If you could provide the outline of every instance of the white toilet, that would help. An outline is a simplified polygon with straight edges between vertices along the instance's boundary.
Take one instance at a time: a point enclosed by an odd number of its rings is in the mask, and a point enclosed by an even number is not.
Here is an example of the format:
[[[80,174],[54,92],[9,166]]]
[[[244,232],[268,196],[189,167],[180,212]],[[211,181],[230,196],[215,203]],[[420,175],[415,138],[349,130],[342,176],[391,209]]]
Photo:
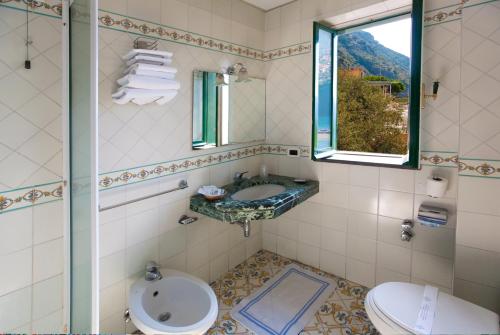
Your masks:
[[[424,286],[409,283],[397,282],[387,282],[379,285],[369,291],[365,300],[365,308],[369,318],[375,327],[382,335],[391,334],[416,334],[415,325],[424,294]],[[431,334],[500,334],[499,318],[497,314],[486,309],[461,299],[439,291],[435,311]]]

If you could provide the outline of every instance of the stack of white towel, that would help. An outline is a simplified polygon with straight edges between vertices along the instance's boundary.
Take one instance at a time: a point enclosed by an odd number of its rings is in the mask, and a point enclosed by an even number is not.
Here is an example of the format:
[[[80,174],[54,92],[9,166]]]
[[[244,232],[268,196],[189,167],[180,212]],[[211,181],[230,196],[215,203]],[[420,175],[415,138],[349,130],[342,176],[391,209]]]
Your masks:
[[[125,104],[131,102],[142,105],[154,102],[160,105],[167,103],[175,97],[180,87],[180,83],[174,79],[178,70],[170,66],[173,54],[171,52],[163,51],[140,49],[134,49],[122,58],[126,61],[127,68],[123,71],[124,76],[116,81],[120,86],[118,90],[112,96],[114,102],[120,104]]]

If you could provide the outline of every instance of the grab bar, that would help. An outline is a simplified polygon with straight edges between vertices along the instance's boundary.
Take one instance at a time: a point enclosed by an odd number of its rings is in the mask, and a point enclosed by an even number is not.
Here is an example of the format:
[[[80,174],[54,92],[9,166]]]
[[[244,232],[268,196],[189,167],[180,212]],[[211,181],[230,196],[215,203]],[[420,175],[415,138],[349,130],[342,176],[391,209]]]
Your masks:
[[[104,207],[99,206],[99,212],[105,211],[133,203],[151,198],[161,195],[173,192],[179,190],[187,188],[188,186],[187,180],[181,180],[178,187],[168,190],[149,195],[116,204]]]

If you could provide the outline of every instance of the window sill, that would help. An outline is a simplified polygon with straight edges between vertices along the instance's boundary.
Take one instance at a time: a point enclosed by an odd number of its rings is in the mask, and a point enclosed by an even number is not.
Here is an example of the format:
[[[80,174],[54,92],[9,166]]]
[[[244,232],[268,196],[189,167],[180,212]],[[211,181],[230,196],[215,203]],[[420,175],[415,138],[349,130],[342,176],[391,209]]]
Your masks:
[[[397,168],[412,169],[418,169],[404,164],[408,161],[408,155],[375,154],[356,152],[336,152],[332,154],[315,159],[319,161],[337,163],[350,164],[361,165],[380,166]]]

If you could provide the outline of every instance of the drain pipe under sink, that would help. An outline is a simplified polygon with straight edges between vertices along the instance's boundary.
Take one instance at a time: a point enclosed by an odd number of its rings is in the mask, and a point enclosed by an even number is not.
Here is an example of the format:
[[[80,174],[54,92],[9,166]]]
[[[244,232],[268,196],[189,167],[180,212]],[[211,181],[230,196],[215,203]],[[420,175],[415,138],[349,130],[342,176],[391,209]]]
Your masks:
[[[231,222],[231,224],[238,224],[243,229],[244,237],[248,238],[250,235],[250,220],[247,219],[243,221],[239,221]]]

